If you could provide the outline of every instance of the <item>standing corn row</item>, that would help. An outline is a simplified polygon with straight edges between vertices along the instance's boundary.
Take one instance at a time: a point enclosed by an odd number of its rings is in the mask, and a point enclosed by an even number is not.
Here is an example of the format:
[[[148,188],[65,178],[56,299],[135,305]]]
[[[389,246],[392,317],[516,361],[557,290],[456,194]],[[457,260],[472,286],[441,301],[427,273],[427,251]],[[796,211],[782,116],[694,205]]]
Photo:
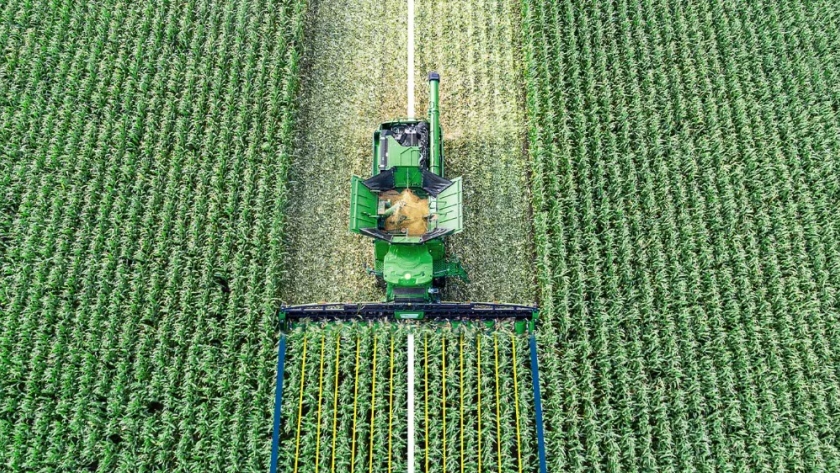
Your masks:
[[[263,470],[267,456],[262,415],[253,415],[253,405],[271,411],[273,366],[265,364],[277,347],[270,334],[283,248],[278,237],[286,187],[305,2],[124,2],[11,1],[0,5],[0,47],[4,52],[0,84],[0,239],[0,389],[8,416],[0,422],[0,461],[7,469],[131,470],[175,465],[200,471],[222,463],[235,470]]]
[[[388,331],[378,330],[367,324],[329,324],[295,329],[290,333],[287,367],[278,471],[347,471],[370,472],[403,471],[406,466],[405,418],[406,406],[406,355],[397,351],[406,341],[406,330],[398,326]]]
[[[428,352],[437,354],[429,357],[421,370],[427,370],[428,376],[420,376],[416,383],[417,401],[420,413],[418,429],[423,438],[418,443],[416,471],[477,471],[498,471],[500,464],[503,471],[518,471],[521,457],[522,471],[536,470],[537,454],[535,429],[533,419],[533,399],[528,358],[518,355],[528,351],[527,338],[504,331],[495,336],[500,343],[493,347],[494,334],[476,328],[460,327],[443,329],[433,327],[422,329],[419,360],[424,360],[425,344],[428,340]],[[517,351],[515,385],[513,351],[514,344]],[[498,397],[496,387],[498,365]]]
[[[840,254],[835,200],[840,143],[833,85],[840,72],[834,23],[820,20],[839,11],[831,2],[759,2],[749,5],[730,3],[526,1],[521,12],[537,259],[542,313],[550,322],[541,335],[550,470],[760,470],[835,469],[840,463],[840,450],[832,427],[840,421],[840,381],[837,374],[840,319],[836,315]]]

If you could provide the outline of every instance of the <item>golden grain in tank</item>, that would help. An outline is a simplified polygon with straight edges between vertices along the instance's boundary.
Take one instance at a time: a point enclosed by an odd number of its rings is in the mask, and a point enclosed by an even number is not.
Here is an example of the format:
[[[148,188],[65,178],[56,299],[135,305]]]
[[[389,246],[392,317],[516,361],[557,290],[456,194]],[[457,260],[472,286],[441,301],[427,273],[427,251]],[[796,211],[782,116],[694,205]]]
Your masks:
[[[428,229],[429,207],[428,199],[419,197],[410,189],[406,189],[400,193],[396,191],[389,191],[385,192],[380,195],[380,200],[385,200],[389,202],[392,209],[396,209],[385,220],[385,230],[391,232],[400,232],[412,236],[422,236]]]

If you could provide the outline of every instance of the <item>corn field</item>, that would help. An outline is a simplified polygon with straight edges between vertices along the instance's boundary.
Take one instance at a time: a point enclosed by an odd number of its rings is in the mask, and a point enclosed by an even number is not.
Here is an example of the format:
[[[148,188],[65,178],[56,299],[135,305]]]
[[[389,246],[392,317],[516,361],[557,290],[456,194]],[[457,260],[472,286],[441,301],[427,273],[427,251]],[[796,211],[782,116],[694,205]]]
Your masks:
[[[0,468],[5,471],[107,471],[264,470],[270,440],[276,342],[274,314],[282,269],[286,172],[289,167],[305,2],[102,1],[10,1],[0,7],[0,236]]]
[[[465,231],[448,246],[470,273],[471,282],[449,284],[446,299],[538,303],[541,378],[549,471],[840,471],[840,118],[840,5],[829,1],[535,0],[416,1],[417,115],[426,114],[426,72],[441,72],[441,110],[447,175],[464,177]],[[7,0],[0,13],[0,471],[267,471],[271,449],[279,304],[377,300],[383,296],[363,267],[374,264],[369,242],[347,232],[348,176],[369,171],[371,134],[378,123],[405,115],[407,15],[404,3],[361,0],[101,0]],[[415,334],[415,471],[538,471],[528,341],[503,327],[493,333],[459,325],[312,324],[290,330],[284,384],[279,471],[407,471],[407,333]]]
[[[541,341],[550,471],[840,471],[840,384],[840,308],[839,159],[840,155],[840,34],[840,7],[832,2],[525,1],[522,13],[539,298],[545,319]]]

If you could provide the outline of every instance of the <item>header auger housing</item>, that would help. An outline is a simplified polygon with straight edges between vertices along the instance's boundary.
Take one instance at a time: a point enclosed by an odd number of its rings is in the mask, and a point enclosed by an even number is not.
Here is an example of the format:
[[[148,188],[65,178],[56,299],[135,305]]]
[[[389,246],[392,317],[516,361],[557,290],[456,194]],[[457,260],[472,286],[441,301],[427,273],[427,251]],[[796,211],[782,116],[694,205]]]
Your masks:
[[[279,314],[282,324],[294,319],[315,318],[341,320],[392,317],[400,319],[493,319],[510,318],[518,320],[517,331],[525,331],[525,320],[530,320],[532,327],[538,315],[536,307],[484,303],[480,304],[441,302],[441,293],[447,277],[455,277],[467,281],[467,274],[458,260],[447,256],[445,239],[464,230],[462,178],[447,178],[444,173],[443,137],[439,117],[439,75],[433,71],[429,76],[430,103],[427,119],[407,118],[383,123],[374,131],[372,143],[371,176],[366,179],[355,175],[350,178],[349,230],[373,239],[374,267],[366,269],[385,285],[385,296],[382,302],[347,304],[314,304],[281,307]]]

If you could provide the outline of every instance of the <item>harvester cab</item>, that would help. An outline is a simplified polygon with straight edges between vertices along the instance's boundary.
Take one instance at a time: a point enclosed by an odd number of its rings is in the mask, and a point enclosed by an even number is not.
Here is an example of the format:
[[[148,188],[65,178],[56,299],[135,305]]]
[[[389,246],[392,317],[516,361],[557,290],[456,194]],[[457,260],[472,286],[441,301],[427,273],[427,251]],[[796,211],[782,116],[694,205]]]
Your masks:
[[[439,75],[433,71],[429,76],[430,101],[427,119],[406,118],[382,123],[373,133],[370,177],[351,176],[350,184],[349,231],[371,238],[374,263],[367,271],[384,283],[385,293],[382,301],[358,303],[327,303],[281,306],[279,313],[281,331],[278,359],[272,470],[276,472],[286,345],[286,332],[306,321],[375,321],[374,327],[388,320],[416,320],[441,321],[475,327],[480,331],[493,328],[505,321],[512,321],[511,337],[529,334],[534,401],[541,473],[545,471],[545,455],[534,330],[539,313],[536,307],[526,305],[443,301],[442,294],[447,278],[455,277],[467,282],[467,273],[457,259],[446,254],[446,238],[464,231],[463,183],[460,177],[448,178],[444,171],[443,137],[439,117]],[[299,450],[301,434],[300,417],[303,413],[303,382],[301,380],[295,446]],[[492,340],[496,353],[496,409],[500,406],[499,383],[498,338],[494,332]],[[413,379],[414,334],[407,335],[409,380]],[[318,376],[319,406],[323,376],[324,335],[321,335],[321,363]],[[305,377],[306,346],[304,338],[300,377]],[[516,354],[513,350],[513,382],[517,390]],[[360,338],[355,338],[358,370]],[[425,382],[428,390],[428,366],[424,360]],[[376,372],[376,346],[374,341],[373,371]],[[336,357],[340,357],[340,342],[336,340]],[[392,353],[390,383],[394,380]],[[476,337],[477,349],[481,349],[480,335]],[[424,349],[428,349],[428,338],[424,334]],[[351,451],[356,452],[355,433],[352,433],[354,442]],[[408,421],[409,429],[413,428],[412,413]],[[462,334],[460,351],[463,356],[464,339]],[[354,398],[353,432],[356,426]],[[496,425],[497,433],[502,431],[497,418]],[[463,368],[460,388],[463,395]],[[358,384],[358,371],[352,378]],[[407,405],[413,406],[411,393]],[[414,382],[408,381],[410,393]],[[444,394],[446,388],[444,360]],[[372,411],[370,424],[375,423]],[[517,419],[517,446],[519,436]]]

